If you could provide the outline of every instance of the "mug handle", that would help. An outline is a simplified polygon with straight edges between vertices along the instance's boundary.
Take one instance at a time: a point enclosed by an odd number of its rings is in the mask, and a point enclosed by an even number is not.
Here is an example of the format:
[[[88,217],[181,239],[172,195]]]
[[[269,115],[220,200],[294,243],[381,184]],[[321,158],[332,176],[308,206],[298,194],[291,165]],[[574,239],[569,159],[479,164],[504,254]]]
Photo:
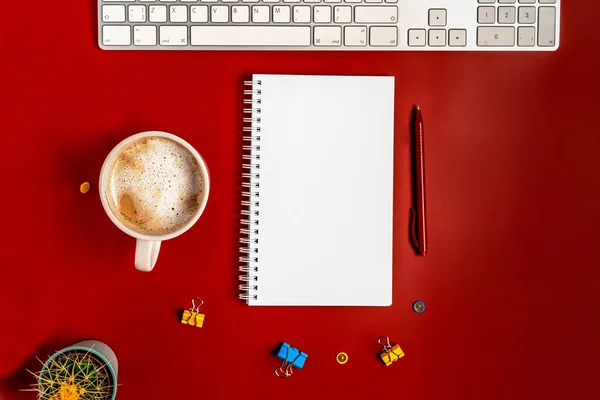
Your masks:
[[[135,268],[141,271],[149,272],[153,269],[156,263],[161,245],[161,241],[152,241],[137,239],[136,245],[135,260]]]

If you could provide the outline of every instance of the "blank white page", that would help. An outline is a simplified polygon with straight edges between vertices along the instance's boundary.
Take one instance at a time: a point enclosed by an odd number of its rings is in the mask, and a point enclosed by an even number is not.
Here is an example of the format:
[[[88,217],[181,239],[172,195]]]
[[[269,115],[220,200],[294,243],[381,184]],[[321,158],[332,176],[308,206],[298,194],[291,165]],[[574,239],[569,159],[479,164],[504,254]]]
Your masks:
[[[250,305],[390,306],[392,299],[392,250],[394,77],[306,76],[254,75],[255,89],[259,89],[260,112],[253,115],[260,118],[260,159],[258,236],[258,264],[257,298],[249,301]]]

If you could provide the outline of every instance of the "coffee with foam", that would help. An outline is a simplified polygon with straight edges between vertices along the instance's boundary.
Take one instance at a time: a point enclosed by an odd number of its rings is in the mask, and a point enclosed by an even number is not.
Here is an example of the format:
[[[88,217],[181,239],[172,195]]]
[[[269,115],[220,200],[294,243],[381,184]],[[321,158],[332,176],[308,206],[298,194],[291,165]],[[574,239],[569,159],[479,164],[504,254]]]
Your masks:
[[[124,225],[143,234],[156,235],[166,234],[176,231],[193,218],[202,204],[204,187],[203,176],[200,165],[193,155],[182,145],[168,138],[154,136],[143,138],[130,144],[120,152],[109,174],[107,191],[109,203],[113,212]]]

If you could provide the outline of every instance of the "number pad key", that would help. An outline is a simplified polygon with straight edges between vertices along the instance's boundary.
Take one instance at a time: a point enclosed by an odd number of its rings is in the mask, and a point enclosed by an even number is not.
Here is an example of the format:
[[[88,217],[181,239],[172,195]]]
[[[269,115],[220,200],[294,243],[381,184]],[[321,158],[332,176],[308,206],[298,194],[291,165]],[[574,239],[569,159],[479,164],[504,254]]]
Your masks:
[[[536,21],[536,8],[534,7],[519,7],[518,12],[518,20],[519,24],[534,24]]]
[[[532,26],[528,26],[526,27],[519,27],[517,37],[518,38],[517,43],[520,47],[526,46],[531,47],[535,45],[535,28]]]
[[[506,26],[505,27],[495,26],[481,26],[477,28],[477,45],[481,47],[511,47],[515,45],[515,28]]]
[[[495,11],[496,13],[495,7],[483,6],[485,7],[478,7],[478,23],[483,24],[493,24],[495,21]]]
[[[515,7],[499,7],[498,10],[498,22],[501,24],[514,24],[515,22],[515,17],[516,11]]]

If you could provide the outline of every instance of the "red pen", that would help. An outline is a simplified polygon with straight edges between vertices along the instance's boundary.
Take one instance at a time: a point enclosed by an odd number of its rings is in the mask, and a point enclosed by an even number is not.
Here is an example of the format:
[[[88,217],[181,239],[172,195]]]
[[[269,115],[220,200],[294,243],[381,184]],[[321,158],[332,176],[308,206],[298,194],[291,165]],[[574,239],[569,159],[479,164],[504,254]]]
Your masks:
[[[424,128],[421,110],[417,105],[415,114],[413,130],[414,130],[414,162],[415,168],[414,173],[416,201],[416,209],[411,207],[411,231],[413,244],[420,255],[425,256],[427,251],[426,218],[425,175],[424,144]]]

